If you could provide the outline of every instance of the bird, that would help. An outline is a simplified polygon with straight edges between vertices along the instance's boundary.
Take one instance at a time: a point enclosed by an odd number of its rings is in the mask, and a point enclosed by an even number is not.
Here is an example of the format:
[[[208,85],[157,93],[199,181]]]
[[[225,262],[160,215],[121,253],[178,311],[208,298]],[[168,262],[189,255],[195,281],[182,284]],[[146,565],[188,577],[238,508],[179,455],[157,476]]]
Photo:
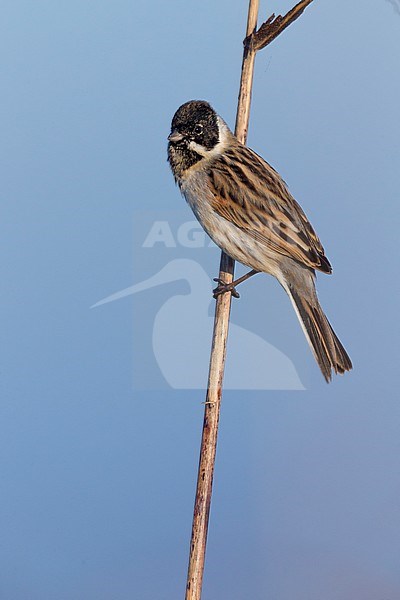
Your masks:
[[[251,269],[246,278],[260,271],[274,276],[289,296],[307,340],[326,382],[331,382],[333,372],[341,374],[352,369],[351,360],[328,320],[318,300],[315,284],[316,271],[328,274],[332,273],[332,268],[319,239],[306,215],[291,194],[285,182],[276,170],[255,152],[237,139],[221,116],[205,100],[190,100],[179,107],[173,116],[168,143],[168,159],[175,181],[194,214],[208,235],[227,255]],[[224,285],[220,282],[215,295],[234,290],[234,285]]]

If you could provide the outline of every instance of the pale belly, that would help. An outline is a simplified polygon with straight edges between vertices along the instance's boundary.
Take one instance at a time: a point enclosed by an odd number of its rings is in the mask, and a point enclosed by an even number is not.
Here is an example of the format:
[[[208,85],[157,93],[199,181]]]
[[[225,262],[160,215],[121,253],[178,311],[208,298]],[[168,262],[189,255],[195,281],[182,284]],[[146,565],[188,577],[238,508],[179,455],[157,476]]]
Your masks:
[[[203,177],[195,176],[182,183],[181,190],[196,217],[210,238],[227,254],[237,261],[253,269],[268,273],[279,278],[280,267],[276,260],[280,258],[277,254],[229,221],[219,215],[214,211],[208,198],[211,194],[203,184]]]

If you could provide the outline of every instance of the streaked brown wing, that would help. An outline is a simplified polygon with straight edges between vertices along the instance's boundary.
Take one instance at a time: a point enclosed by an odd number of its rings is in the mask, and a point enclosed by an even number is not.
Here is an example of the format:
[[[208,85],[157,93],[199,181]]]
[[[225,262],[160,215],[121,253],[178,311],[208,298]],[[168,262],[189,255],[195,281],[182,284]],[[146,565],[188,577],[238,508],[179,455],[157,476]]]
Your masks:
[[[301,208],[291,195],[279,174],[257,154],[245,146],[239,144],[230,150],[226,150],[224,154],[214,162],[209,172],[216,192],[212,206],[218,214],[231,222],[271,250],[291,258],[307,266],[330,274],[332,270],[319,239]]]

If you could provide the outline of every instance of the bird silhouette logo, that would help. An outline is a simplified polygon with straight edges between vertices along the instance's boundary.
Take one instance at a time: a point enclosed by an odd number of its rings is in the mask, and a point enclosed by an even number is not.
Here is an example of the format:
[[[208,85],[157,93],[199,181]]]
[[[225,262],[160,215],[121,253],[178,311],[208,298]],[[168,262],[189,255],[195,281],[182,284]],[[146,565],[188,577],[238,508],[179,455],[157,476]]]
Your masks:
[[[212,300],[212,283],[207,273],[199,262],[186,258],[175,258],[166,263],[160,270],[146,279],[106,297],[94,304],[91,309],[141,293],[149,293],[152,289],[172,282],[185,281],[187,285],[185,293],[175,292],[163,303],[154,316],[151,335],[154,358],[167,384],[174,389],[202,389],[206,387],[213,319],[209,314],[209,307]],[[231,323],[228,344],[229,359],[226,366],[224,388],[232,390],[303,390],[304,387],[292,362],[286,355],[260,336],[234,323]]]

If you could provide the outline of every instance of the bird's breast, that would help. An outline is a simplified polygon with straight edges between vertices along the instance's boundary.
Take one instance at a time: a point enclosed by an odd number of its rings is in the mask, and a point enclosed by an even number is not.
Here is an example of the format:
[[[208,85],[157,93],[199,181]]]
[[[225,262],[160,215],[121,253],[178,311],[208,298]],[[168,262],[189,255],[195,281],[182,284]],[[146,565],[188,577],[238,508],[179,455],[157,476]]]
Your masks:
[[[214,242],[218,246],[227,254],[237,261],[253,269],[266,272],[275,275],[278,268],[274,253],[270,253],[258,243],[254,237],[217,213],[212,206],[214,195],[206,171],[197,173],[193,173],[181,180],[180,185],[181,190],[196,217],[206,232]]]

